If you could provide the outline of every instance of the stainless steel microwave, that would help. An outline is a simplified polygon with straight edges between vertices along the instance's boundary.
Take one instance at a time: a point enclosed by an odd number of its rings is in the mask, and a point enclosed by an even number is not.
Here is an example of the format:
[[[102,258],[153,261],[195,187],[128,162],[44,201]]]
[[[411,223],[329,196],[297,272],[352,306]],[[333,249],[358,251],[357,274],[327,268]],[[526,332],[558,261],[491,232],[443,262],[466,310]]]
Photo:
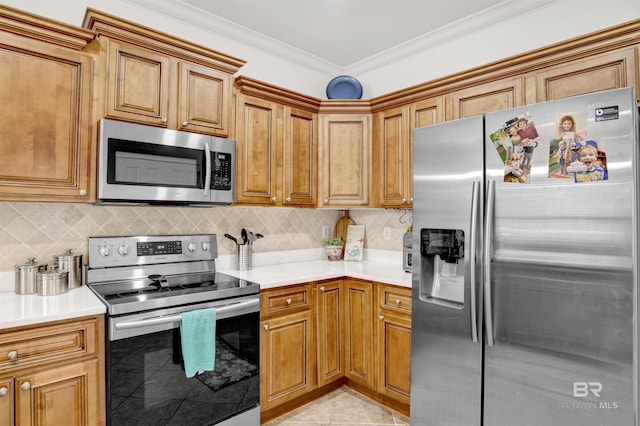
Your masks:
[[[102,119],[100,125],[98,172],[98,203],[116,203],[120,202],[150,204],[198,205],[223,205],[233,203],[236,198],[236,144],[234,140],[205,135],[124,122]]]

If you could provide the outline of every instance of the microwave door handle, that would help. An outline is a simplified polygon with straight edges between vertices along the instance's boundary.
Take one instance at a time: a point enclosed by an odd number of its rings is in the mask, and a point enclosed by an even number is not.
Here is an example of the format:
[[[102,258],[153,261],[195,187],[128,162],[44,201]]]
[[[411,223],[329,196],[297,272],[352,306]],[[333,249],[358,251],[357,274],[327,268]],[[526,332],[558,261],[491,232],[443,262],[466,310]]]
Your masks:
[[[205,161],[205,168],[206,166],[205,175],[205,179],[203,195],[205,197],[209,195],[209,191],[211,184],[211,157],[209,144],[206,140],[204,143]]]

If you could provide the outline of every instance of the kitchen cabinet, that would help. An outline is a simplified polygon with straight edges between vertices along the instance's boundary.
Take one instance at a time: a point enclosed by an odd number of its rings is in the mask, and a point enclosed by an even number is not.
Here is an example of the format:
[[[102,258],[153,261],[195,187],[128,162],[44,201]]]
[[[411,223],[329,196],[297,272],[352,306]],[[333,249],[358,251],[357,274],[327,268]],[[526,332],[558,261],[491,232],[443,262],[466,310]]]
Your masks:
[[[408,413],[408,406],[410,402],[411,333],[411,289],[379,283],[376,284],[378,292],[378,306],[377,337],[378,385],[377,390],[383,397],[390,398],[403,404],[405,409],[397,408]]]
[[[375,206],[385,208],[411,208],[413,200],[413,129],[441,122],[445,119],[444,97],[436,97],[381,111],[374,114],[373,146],[374,186]]]
[[[0,336],[0,425],[62,424],[69,425],[105,425],[104,356],[104,321],[101,315],[29,328],[22,328],[5,331]]]
[[[236,96],[236,114],[235,137],[237,141],[239,171],[237,189],[237,203],[276,206],[317,207],[317,154],[318,114],[312,111],[315,106],[306,103],[307,99],[303,96],[241,76],[236,82],[239,92]]]
[[[97,41],[93,47],[100,59],[100,65],[97,75],[100,99],[104,101],[99,106],[99,116],[175,129],[227,137],[230,131],[230,118],[232,75],[243,65],[243,61],[97,11],[89,9],[85,17],[84,26],[98,33]]]
[[[318,386],[323,386],[344,377],[344,336],[343,279],[314,283],[316,323]]]
[[[93,56],[82,49],[94,38],[93,32],[56,23],[8,8],[0,5],[0,20],[4,22],[0,30],[2,41],[0,48],[0,75],[3,82],[0,94],[0,201],[13,201],[91,202],[95,199],[93,170],[94,156],[91,140],[92,128],[91,120],[92,78]]]
[[[359,113],[332,113],[326,114],[320,113],[319,161],[318,177],[319,175],[318,202],[319,207],[370,207],[370,196],[371,144],[371,114]]]
[[[536,71],[527,77],[527,86],[535,87],[535,95],[529,95],[527,100],[528,104],[553,100],[605,90],[621,88],[635,85],[636,78],[638,71],[635,53],[633,47],[612,52],[595,55],[585,58],[566,62],[559,65]]]
[[[524,79],[521,75],[515,77],[502,79],[483,84],[479,84],[465,89],[459,90],[449,95],[450,101],[447,102],[447,110],[446,117],[447,121],[473,116],[516,107],[524,105],[525,98],[524,87]]]
[[[374,292],[373,283],[349,278],[344,280],[345,294],[345,323],[346,327],[345,336],[345,376],[352,381],[372,390],[375,389],[374,339],[374,323],[373,318],[374,310]]]
[[[265,411],[308,393],[316,387],[315,370],[315,361],[316,357],[313,325],[312,296],[312,284],[305,284],[263,291],[261,295],[261,339],[260,343],[261,387],[261,410]]]

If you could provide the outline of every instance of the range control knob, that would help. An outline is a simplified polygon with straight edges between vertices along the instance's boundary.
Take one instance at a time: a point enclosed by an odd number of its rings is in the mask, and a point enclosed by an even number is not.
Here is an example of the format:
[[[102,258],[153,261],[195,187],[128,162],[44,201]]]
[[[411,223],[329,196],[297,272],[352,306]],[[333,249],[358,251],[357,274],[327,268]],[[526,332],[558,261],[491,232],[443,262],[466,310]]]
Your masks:
[[[195,243],[193,242],[189,242],[187,246],[187,250],[192,253],[196,251],[197,247]]]
[[[118,252],[121,256],[125,256],[129,253],[129,249],[127,245],[125,244],[123,244],[118,247]]]
[[[111,250],[110,246],[106,245],[104,245],[99,247],[99,254],[103,257],[107,257],[111,254]]]
[[[207,241],[203,241],[201,245],[202,246],[202,250],[206,252],[209,251],[210,247],[210,243]]]

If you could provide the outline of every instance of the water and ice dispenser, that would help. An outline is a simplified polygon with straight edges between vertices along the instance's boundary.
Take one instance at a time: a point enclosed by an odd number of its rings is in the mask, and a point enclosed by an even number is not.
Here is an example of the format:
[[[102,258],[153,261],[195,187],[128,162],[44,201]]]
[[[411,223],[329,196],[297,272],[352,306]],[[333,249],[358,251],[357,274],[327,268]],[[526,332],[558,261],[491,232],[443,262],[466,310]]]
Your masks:
[[[464,250],[464,231],[453,229],[442,229],[422,228],[420,233],[421,274],[420,291],[420,298],[424,301],[462,309],[464,302],[464,283],[465,273]]]

